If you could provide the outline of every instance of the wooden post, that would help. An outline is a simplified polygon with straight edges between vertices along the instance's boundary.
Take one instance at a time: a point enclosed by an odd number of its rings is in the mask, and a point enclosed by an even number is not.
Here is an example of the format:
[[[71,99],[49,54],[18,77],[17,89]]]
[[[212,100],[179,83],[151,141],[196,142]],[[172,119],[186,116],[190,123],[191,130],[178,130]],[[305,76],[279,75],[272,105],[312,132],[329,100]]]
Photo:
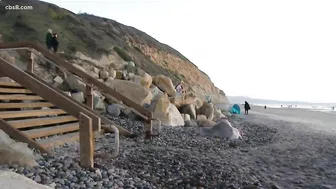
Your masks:
[[[91,86],[87,84],[86,87],[86,104],[89,108],[93,110],[94,109],[93,104],[93,99],[94,101],[93,97],[92,92],[93,94],[93,90]]]
[[[149,120],[145,121],[144,125],[145,123],[144,127],[145,125],[145,139],[152,139],[152,127],[153,121],[151,120],[153,117],[153,113],[151,112],[147,114],[148,119]]]
[[[27,70],[27,72],[32,73],[34,73],[34,53],[32,52],[30,52],[30,57],[28,61]]]
[[[80,155],[80,163],[82,167],[89,168],[93,168],[94,164],[93,160],[94,154],[94,144],[95,140],[92,127],[92,119],[86,115],[82,113],[81,112],[79,117],[80,129]]]

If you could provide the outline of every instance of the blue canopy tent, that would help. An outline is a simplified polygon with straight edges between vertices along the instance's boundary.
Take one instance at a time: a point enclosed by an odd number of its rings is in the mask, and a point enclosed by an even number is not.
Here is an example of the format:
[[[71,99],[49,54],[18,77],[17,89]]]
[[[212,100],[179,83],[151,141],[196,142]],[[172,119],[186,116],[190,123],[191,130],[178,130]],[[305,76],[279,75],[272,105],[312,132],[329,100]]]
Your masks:
[[[237,104],[235,104],[231,107],[230,112],[230,113],[235,114],[240,114],[240,106]]]

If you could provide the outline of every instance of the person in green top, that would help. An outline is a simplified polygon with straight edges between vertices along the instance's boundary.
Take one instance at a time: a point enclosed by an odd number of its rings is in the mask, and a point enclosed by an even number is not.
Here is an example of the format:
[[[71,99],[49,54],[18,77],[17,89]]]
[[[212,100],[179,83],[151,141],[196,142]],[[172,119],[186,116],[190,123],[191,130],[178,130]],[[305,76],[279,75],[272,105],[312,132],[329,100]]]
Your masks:
[[[52,46],[51,42],[52,38],[52,30],[50,29],[48,29],[48,31],[46,35],[46,43],[48,50],[51,50]]]

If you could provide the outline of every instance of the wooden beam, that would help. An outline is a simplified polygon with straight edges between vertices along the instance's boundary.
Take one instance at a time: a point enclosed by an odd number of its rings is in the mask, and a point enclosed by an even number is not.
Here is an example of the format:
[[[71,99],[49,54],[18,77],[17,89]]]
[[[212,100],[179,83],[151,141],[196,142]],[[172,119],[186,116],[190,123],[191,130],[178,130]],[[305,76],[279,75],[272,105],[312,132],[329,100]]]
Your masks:
[[[11,137],[15,140],[22,142],[27,143],[30,148],[34,148],[44,153],[51,155],[52,153],[36,142],[32,140],[26,135],[20,131],[10,125],[5,121],[1,119],[0,120],[0,129],[2,130]]]
[[[92,122],[91,118],[82,113],[80,113],[79,124],[80,122],[80,163],[82,167],[89,168],[93,168],[94,163],[93,159],[94,155],[94,135],[92,127]]]
[[[28,61],[27,70],[27,72],[32,73],[34,73],[34,53],[30,52],[28,53],[30,53],[30,57]]]
[[[93,104],[93,99],[94,101],[93,96],[93,90],[91,86],[90,85],[86,85],[86,105],[92,110],[94,109]]]

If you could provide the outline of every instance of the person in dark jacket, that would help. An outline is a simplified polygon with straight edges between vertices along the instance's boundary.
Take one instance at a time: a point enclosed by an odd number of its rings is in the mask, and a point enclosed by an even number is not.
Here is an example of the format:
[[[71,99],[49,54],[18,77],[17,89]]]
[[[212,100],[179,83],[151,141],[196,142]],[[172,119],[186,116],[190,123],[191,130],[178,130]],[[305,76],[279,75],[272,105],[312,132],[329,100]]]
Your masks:
[[[248,115],[248,111],[251,109],[249,104],[246,100],[244,106],[245,111],[245,115]]]
[[[52,46],[51,44],[52,36],[52,30],[50,29],[48,29],[48,31],[46,35],[46,43],[48,50],[51,50]]]
[[[57,33],[54,33],[52,39],[51,40],[51,44],[53,48],[55,53],[56,53],[59,45],[59,42],[57,38]]]

